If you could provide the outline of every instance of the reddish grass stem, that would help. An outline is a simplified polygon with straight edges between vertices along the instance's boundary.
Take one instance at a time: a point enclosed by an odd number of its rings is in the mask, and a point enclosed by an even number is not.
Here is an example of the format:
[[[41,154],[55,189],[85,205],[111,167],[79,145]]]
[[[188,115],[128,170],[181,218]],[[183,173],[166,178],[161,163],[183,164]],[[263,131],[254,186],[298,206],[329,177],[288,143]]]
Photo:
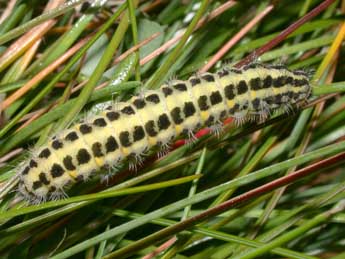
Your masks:
[[[319,5],[313,9],[294,23],[284,30],[276,37],[270,41],[268,43],[257,49],[247,56],[242,60],[235,65],[237,67],[241,67],[251,62],[256,59],[264,53],[276,46],[280,43],[293,32],[308,21],[315,17],[316,16],[324,10],[336,0],[327,0],[325,1],[324,1]]]
[[[244,37],[248,32],[273,10],[273,5],[268,5],[264,10],[260,12],[237,33],[213,56],[206,65],[202,67],[199,71],[199,73],[203,73],[206,72],[218,62],[229,50],[230,49]]]
[[[283,186],[293,183],[295,181],[312,174],[317,170],[333,165],[336,163],[345,161],[345,152],[341,153],[325,159],[314,163],[291,174],[279,178],[273,181],[226,201],[219,205],[197,215],[189,218],[174,225],[165,228],[138,241],[134,244],[120,249],[113,253],[107,255],[105,258],[112,258],[116,254],[117,258],[123,258],[127,257],[132,253],[146,247],[151,244],[162,239],[175,234],[192,227],[198,223],[220,214],[245,202]]]

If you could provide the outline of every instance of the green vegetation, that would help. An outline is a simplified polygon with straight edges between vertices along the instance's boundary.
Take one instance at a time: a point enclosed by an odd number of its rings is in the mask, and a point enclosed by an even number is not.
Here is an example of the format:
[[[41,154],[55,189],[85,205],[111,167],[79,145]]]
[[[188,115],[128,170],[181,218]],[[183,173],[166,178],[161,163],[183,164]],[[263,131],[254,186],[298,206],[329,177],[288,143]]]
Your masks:
[[[0,5],[0,258],[174,258],[211,259],[290,258],[297,259],[344,258],[345,242],[344,226],[345,222],[345,109],[344,47],[342,43],[345,35],[345,0],[258,1],[158,0],[88,1],[82,0],[69,2],[61,0],[39,1],[10,0]],[[69,198],[33,205],[20,200],[16,194],[18,180],[15,169],[29,154],[31,149],[39,146],[55,133],[112,102],[126,100],[145,89],[154,89],[172,78],[186,79],[194,73],[213,72],[225,65],[241,66],[254,61],[283,64],[292,69],[302,69],[310,74],[314,96],[298,112],[280,115],[276,114],[264,123],[247,123],[241,126],[228,121],[219,137],[201,131],[196,142],[185,144],[179,139],[166,156],[160,158],[152,151],[136,172],[124,165],[105,182],[99,181],[103,172],[89,181],[78,184],[66,192]]]

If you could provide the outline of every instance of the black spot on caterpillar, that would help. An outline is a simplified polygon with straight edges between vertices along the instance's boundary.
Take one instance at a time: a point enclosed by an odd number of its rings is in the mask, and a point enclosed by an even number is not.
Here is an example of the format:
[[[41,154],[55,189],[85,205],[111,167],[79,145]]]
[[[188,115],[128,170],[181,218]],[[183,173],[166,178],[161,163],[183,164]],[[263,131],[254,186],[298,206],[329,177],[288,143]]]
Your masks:
[[[104,168],[111,168],[134,156],[138,158],[153,147],[165,147],[173,140],[182,135],[192,136],[194,132],[205,126],[219,126],[226,117],[233,117],[239,122],[249,119],[260,120],[266,119],[271,112],[279,109],[286,111],[308,99],[311,93],[311,87],[306,73],[302,71],[291,71],[283,66],[258,64],[254,63],[238,69],[226,67],[214,74],[208,73],[192,77],[185,81],[175,80],[166,85],[161,86],[158,90],[147,91],[143,96],[135,96],[127,102],[122,102],[113,107],[109,107],[93,117],[90,121],[77,124],[53,137],[49,142],[36,151],[32,157],[19,168],[20,181],[19,190],[28,201],[39,202],[60,197],[64,192],[65,188],[78,181],[87,179],[95,172]]]

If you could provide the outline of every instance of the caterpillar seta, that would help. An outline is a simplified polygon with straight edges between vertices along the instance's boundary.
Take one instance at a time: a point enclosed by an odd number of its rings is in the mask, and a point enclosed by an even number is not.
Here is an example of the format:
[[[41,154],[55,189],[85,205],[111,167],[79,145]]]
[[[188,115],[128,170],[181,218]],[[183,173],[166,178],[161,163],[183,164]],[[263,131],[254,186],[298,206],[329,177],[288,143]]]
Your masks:
[[[124,161],[130,159],[140,160],[142,155],[154,147],[164,149],[175,139],[181,136],[191,136],[198,130],[203,127],[219,128],[223,120],[232,116],[238,123],[249,119],[264,121],[274,110],[281,110],[285,112],[307,100],[311,94],[311,88],[307,73],[300,70],[291,71],[284,66],[253,63],[238,69],[229,67],[225,67],[215,73],[205,73],[193,76],[185,81],[175,80],[163,85],[158,90],[148,90],[143,94],[132,97],[128,102],[121,102],[104,110],[85,121],[77,124],[51,138],[48,142],[33,153],[18,169],[19,179],[19,191],[26,200],[37,203],[48,200],[60,198],[64,194],[64,190],[75,183],[87,179],[96,172],[105,169],[114,168]]]

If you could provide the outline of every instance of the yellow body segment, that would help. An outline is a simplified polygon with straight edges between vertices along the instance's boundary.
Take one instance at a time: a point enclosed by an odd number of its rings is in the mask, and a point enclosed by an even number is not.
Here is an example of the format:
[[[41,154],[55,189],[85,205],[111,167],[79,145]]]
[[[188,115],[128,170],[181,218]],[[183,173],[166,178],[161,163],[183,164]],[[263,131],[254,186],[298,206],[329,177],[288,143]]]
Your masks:
[[[176,135],[180,135],[182,133],[188,134],[188,132],[192,131],[196,126],[198,119],[194,117],[196,111],[194,105],[193,97],[191,95],[188,91],[189,86],[187,82],[179,81],[173,81],[169,86],[173,93],[173,94],[165,96],[166,107],[169,112],[175,126]],[[193,112],[192,110],[193,115],[186,113],[188,106],[192,106],[194,107]]]

